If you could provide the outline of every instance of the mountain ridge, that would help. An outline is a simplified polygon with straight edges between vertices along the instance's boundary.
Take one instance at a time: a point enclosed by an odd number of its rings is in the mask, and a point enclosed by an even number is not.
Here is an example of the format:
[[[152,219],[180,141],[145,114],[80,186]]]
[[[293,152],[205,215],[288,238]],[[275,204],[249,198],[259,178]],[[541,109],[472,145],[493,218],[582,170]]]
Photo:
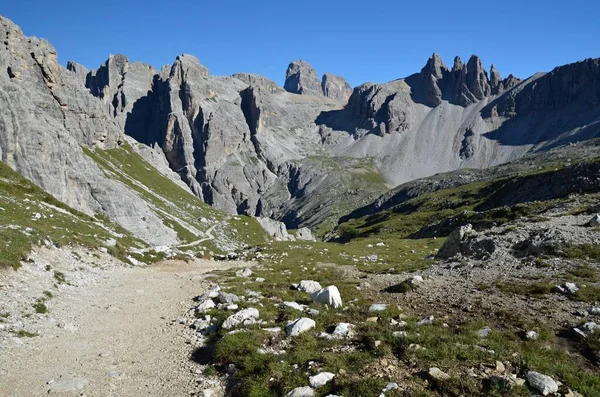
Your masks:
[[[269,217],[285,221],[289,227],[333,227],[339,217],[376,199],[389,188],[414,179],[463,168],[485,168],[566,143],[593,138],[600,133],[596,122],[600,117],[597,101],[598,59],[592,59],[564,66],[520,81],[512,75],[504,79],[493,65],[488,73],[474,54],[466,64],[457,56],[451,69],[435,54],[431,56],[421,71],[405,78],[381,84],[365,83],[349,91],[345,79],[325,73],[320,81],[312,67],[304,61],[291,62],[286,74],[288,82],[283,88],[263,76],[241,73],[230,76],[212,76],[196,57],[184,54],[177,57],[173,64],[157,70],[143,63],[131,62],[123,55],[111,55],[104,65],[90,71],[71,60],[65,69],[58,68],[55,52],[52,48],[49,64],[42,57],[38,63],[47,84],[53,85],[56,71],[99,110],[116,135],[119,131],[148,146],[160,148],[169,166],[193,193],[212,206],[230,213]],[[68,113],[71,106],[57,94],[65,85],[60,83],[51,91]],[[8,80],[18,81],[19,69],[7,64]]]

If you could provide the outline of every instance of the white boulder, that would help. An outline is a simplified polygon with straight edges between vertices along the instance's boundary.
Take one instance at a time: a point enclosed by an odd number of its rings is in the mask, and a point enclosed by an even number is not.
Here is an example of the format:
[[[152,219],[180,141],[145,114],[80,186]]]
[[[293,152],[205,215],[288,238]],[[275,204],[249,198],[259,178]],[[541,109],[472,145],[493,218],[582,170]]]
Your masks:
[[[254,321],[259,318],[259,311],[254,308],[245,308],[234,314],[230,316],[223,322],[222,327],[225,329],[231,329],[242,323],[246,322],[250,320]]]
[[[322,372],[314,376],[309,377],[309,381],[310,385],[314,388],[317,389],[325,385],[332,380],[335,376],[335,374],[328,372]]]
[[[314,389],[308,386],[304,386],[306,387],[298,387],[285,394],[285,397],[314,397],[315,393]]]
[[[314,302],[320,303],[332,306],[332,307],[337,308],[342,306],[342,299],[339,291],[337,287],[332,285],[320,290],[313,293],[311,297]]]
[[[322,286],[318,282],[311,280],[302,280],[298,286],[297,289],[304,292],[311,293],[311,294],[322,289]]]
[[[299,334],[309,330],[315,328],[316,322],[309,318],[304,317],[291,322],[286,326],[286,333],[290,336],[298,336]]]
[[[558,390],[558,386],[556,382],[550,377],[546,375],[533,371],[529,371],[527,374],[527,380],[530,386],[538,391],[545,396],[551,393],[556,393]]]

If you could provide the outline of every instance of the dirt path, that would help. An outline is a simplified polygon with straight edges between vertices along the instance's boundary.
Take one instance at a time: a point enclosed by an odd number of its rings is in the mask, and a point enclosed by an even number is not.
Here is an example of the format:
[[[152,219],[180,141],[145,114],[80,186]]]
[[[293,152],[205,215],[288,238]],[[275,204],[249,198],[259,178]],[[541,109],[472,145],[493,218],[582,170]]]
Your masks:
[[[227,266],[221,262],[198,260],[193,263],[170,261],[146,268],[114,268],[106,271],[103,278],[93,285],[68,291],[54,300],[47,330],[42,331],[38,337],[28,338],[25,344],[2,352],[0,356],[0,396],[43,396],[62,388],[72,389],[87,383],[81,390],[64,392],[58,395],[113,396],[189,396],[199,376],[194,373],[194,365],[189,359],[193,349],[192,345],[186,344],[186,331],[184,326],[171,321],[182,315],[190,306],[192,297],[202,292],[208,285],[202,273]]]

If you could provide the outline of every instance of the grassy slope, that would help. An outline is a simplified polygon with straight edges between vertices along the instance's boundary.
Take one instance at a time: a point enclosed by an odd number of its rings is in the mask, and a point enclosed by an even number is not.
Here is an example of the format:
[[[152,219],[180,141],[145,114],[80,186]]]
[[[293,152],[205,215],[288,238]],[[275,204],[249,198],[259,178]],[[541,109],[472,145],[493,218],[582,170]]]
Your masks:
[[[210,371],[225,371],[232,362],[238,370],[233,395],[248,396],[275,396],[284,394],[293,388],[306,385],[308,376],[323,371],[335,372],[336,379],[317,391],[316,395],[377,396],[388,381],[398,382],[404,390],[390,392],[385,395],[420,396],[527,396],[531,394],[526,386],[517,386],[499,378],[489,381],[464,375],[471,368],[494,368],[499,360],[522,379],[532,369],[561,380],[567,387],[586,395],[600,395],[600,379],[591,364],[573,351],[584,353],[590,349],[589,345],[600,345],[600,337],[572,345],[568,349],[555,343],[554,330],[524,318],[509,321],[503,318],[494,319],[481,312],[481,318],[467,321],[459,314],[436,320],[432,325],[417,326],[417,314],[408,307],[389,306],[385,312],[369,313],[367,309],[371,302],[358,286],[365,273],[396,273],[417,271],[432,264],[430,257],[441,245],[445,238],[409,238],[432,223],[443,223],[454,217],[458,222],[471,221],[484,225],[511,223],[515,220],[535,222],[543,211],[560,203],[557,199],[524,203],[496,208],[489,203],[497,202],[504,186],[511,180],[546,173],[551,177],[555,166],[528,173],[469,184],[422,195],[386,212],[365,217],[341,224],[338,231],[347,243],[280,242],[267,244],[257,249],[263,256],[252,278],[242,280],[231,271],[222,273],[215,280],[226,290],[245,296],[251,290],[260,292],[264,297],[259,304],[242,302],[241,307],[257,307],[268,326],[285,327],[288,321],[308,315],[291,309],[279,309],[276,304],[287,300],[303,303],[320,311],[313,319],[317,322],[317,332],[328,331],[337,323],[346,321],[357,325],[357,334],[351,342],[318,339],[312,331],[293,339],[270,335],[257,327],[246,333],[227,335],[222,331],[214,337],[215,353]],[[337,311],[311,302],[307,294],[290,289],[290,285],[304,279],[314,279],[324,286],[334,284],[340,289],[346,308]],[[584,265],[564,274],[564,279],[589,284],[579,295],[574,295],[571,299],[589,301],[600,299],[600,293],[589,283],[598,280],[597,269]],[[554,283],[537,280],[531,285],[497,285],[498,289],[507,293],[543,296]],[[600,246],[586,246],[564,251],[571,258],[600,259]],[[598,194],[593,193],[577,197],[576,211],[584,211],[597,202]],[[452,377],[446,381],[426,381],[428,368],[437,366]],[[266,346],[285,349],[282,355],[260,354],[256,349]],[[538,340],[526,340],[521,336],[522,329],[535,330],[539,335]],[[475,333],[486,325],[493,329],[484,340]],[[391,318],[408,322],[404,329],[390,325]],[[211,315],[222,321],[228,313],[214,309]],[[403,338],[394,337],[393,332],[401,329],[408,334]],[[255,276],[265,278],[264,282],[252,281]],[[382,362],[393,365],[393,369],[388,371]],[[376,262],[368,259],[372,254],[378,255]],[[366,320],[371,317],[379,317],[375,323]],[[351,352],[341,349],[350,344]],[[488,210],[474,211],[487,206]]]
[[[556,204],[557,199],[543,200],[527,200],[512,206],[501,205],[503,199],[514,192],[511,187],[518,189],[520,185],[534,178],[546,178],[550,180],[555,173],[566,168],[563,164],[552,164],[536,170],[499,177],[493,177],[487,180],[466,184],[452,188],[438,190],[420,195],[384,211],[354,219],[339,224],[336,231],[342,240],[346,240],[373,235],[390,234],[400,238],[417,237],[417,233],[424,230],[426,226],[441,223],[452,219],[465,223],[489,225],[494,224],[499,225],[523,217],[535,222],[537,214]],[[600,160],[596,158],[582,162],[595,166]],[[449,233],[449,229],[443,234]]]
[[[32,245],[40,245],[47,241],[60,245],[76,244],[91,247],[98,247],[105,246],[117,256],[124,257],[126,248],[133,247],[145,247],[144,243],[134,238],[117,225],[112,224],[102,217],[90,217],[71,208],[61,202],[14,171],[4,163],[0,162],[0,267],[10,266],[17,268],[20,262],[31,250]],[[112,247],[105,242],[110,239],[117,239],[117,247]]]
[[[213,233],[217,241],[206,241],[194,249],[209,249],[216,252],[222,252],[221,245],[250,245],[265,242],[265,233],[261,226],[252,218],[241,216],[231,216],[211,207],[192,194],[161,174],[153,167],[136,154],[130,146],[124,145],[116,149],[92,151],[84,147],[84,152],[100,166],[108,177],[116,179],[130,188],[149,204],[165,225],[176,231],[181,243],[189,243],[202,238],[195,231],[206,232],[213,223],[200,222],[201,217],[220,223]]]
[[[301,161],[307,165],[316,167],[323,171],[327,176],[321,183],[322,188],[317,189],[316,193],[311,195],[309,200],[316,205],[307,207],[309,212],[319,212],[323,207],[327,208],[327,216],[323,219],[319,216],[322,220],[315,229],[315,235],[323,236],[334,228],[339,217],[371,201],[386,191],[390,188],[385,179],[378,171],[372,159],[368,158],[327,157],[323,156],[312,156]]]

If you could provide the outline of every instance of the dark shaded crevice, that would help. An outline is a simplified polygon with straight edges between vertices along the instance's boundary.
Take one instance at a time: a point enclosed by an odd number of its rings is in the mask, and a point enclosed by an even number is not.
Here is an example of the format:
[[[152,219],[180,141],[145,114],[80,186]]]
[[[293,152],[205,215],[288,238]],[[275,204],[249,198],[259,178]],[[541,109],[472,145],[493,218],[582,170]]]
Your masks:
[[[260,147],[260,143],[257,138],[258,129],[261,115],[261,111],[257,103],[253,86],[246,89],[240,92],[241,104],[241,108],[247,125],[250,131],[250,141],[252,142],[257,158],[265,164],[271,173],[277,175],[278,173],[277,165],[268,160],[264,155]]]

